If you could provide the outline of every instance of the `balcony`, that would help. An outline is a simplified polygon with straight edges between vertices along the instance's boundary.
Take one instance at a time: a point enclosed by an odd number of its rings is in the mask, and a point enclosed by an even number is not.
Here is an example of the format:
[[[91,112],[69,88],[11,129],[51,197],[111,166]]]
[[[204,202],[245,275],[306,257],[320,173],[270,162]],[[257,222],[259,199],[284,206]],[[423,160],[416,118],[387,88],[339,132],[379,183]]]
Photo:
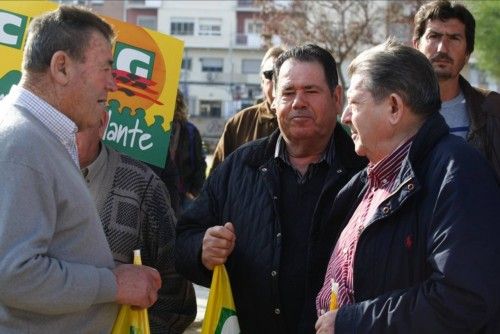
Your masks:
[[[161,6],[161,0],[127,0],[126,5],[127,8],[160,8]]]
[[[252,48],[260,48],[262,45],[262,39],[260,34],[236,34],[236,38],[235,42],[236,46]]]
[[[256,4],[254,0],[238,0],[237,3],[237,10],[240,11],[254,11],[256,12],[260,10],[260,9],[259,5]]]
[[[258,82],[258,74],[245,74],[237,73],[215,72],[202,72],[198,74],[192,73],[189,78],[191,80],[205,82],[211,84],[227,85],[232,83],[245,84],[250,84]],[[181,77],[181,79],[186,80],[186,79]]]
[[[255,2],[254,0],[238,0],[237,2],[237,6],[240,7],[256,7]]]

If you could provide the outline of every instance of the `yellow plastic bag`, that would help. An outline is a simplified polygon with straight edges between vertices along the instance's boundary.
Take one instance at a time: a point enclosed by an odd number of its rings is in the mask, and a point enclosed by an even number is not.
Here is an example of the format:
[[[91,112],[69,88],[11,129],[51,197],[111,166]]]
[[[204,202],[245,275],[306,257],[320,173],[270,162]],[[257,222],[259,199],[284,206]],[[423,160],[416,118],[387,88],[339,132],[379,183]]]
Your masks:
[[[112,330],[112,334],[150,334],[149,321],[148,316],[147,309],[134,309],[129,305],[122,305],[119,312],[116,320]],[[142,265],[140,250],[134,250],[134,259],[133,263],[136,265]]]
[[[202,334],[218,334],[223,333],[232,334],[236,334],[240,333],[239,325],[236,313],[236,309],[233,298],[229,278],[224,265],[217,265],[214,269],[205,315],[202,327]]]

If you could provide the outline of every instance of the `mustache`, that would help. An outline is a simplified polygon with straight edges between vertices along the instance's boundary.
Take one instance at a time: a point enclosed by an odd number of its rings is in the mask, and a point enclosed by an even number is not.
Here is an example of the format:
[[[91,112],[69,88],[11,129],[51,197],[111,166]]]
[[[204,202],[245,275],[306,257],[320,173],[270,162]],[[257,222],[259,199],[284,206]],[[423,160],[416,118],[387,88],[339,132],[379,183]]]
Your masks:
[[[438,52],[430,58],[430,62],[440,61],[443,60],[447,61],[451,63],[453,63],[453,59],[448,55],[447,54],[442,52]]]
[[[294,109],[296,110],[292,110],[289,115],[289,118],[300,117],[310,117],[313,115],[312,112],[306,109]]]

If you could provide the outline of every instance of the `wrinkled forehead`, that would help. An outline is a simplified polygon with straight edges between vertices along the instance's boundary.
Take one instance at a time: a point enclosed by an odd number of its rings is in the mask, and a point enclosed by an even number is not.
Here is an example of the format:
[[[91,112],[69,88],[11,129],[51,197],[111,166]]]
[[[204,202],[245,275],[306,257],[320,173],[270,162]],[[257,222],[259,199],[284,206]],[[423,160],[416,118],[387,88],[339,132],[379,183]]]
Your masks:
[[[349,98],[366,91],[366,89],[364,85],[364,82],[367,78],[361,73],[359,73],[355,72],[352,76],[350,82],[349,88],[346,91],[346,96],[349,100]]]
[[[429,32],[431,31],[445,34],[459,34],[465,37],[465,24],[456,18],[450,18],[445,20],[437,19],[428,19],[426,22],[426,27],[425,32]]]
[[[279,75],[276,79],[277,83],[279,89],[285,89],[295,87],[323,87],[328,86],[323,66],[318,61],[306,61],[298,60],[294,58],[289,58],[280,67]]]

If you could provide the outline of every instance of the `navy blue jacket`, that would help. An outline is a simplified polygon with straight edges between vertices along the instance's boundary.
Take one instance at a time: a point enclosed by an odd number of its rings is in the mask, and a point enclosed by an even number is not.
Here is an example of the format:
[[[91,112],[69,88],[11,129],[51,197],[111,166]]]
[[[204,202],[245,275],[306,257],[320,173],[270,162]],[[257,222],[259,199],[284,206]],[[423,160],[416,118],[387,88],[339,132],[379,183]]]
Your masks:
[[[460,138],[449,134],[449,130],[440,114],[436,114],[428,118],[417,134],[397,180],[398,187],[379,207],[360,236],[354,260],[354,282],[355,304],[343,307],[338,311],[334,333],[500,333],[500,192],[499,187],[495,181],[495,174],[482,155]],[[366,171],[362,171],[342,189],[333,205],[329,220],[347,222],[368,188]]]
[[[279,132],[275,131],[271,136],[251,142],[239,148],[225,159],[208,179],[200,195],[178,222],[176,248],[176,269],[190,280],[206,286],[210,285],[211,273],[201,263],[201,247],[204,234],[209,227],[230,222],[234,223],[236,238],[235,247],[226,264],[231,283],[240,326],[242,333],[286,333],[286,328],[280,308],[280,293],[279,278],[281,247],[281,225],[279,209],[277,203],[280,195],[279,174],[274,152]],[[316,319],[314,299],[321,286],[328,260],[334,240],[323,240],[319,244],[318,231],[328,224],[326,214],[339,190],[349,181],[351,177],[366,165],[366,161],[355,155],[352,140],[338,124],[334,132],[334,164],[330,169],[320,196],[314,212],[310,236],[304,235],[304,242],[309,244],[307,274],[306,291],[302,292],[308,302],[303,308],[300,324],[302,328],[297,328],[297,333],[315,333],[314,326]]]

